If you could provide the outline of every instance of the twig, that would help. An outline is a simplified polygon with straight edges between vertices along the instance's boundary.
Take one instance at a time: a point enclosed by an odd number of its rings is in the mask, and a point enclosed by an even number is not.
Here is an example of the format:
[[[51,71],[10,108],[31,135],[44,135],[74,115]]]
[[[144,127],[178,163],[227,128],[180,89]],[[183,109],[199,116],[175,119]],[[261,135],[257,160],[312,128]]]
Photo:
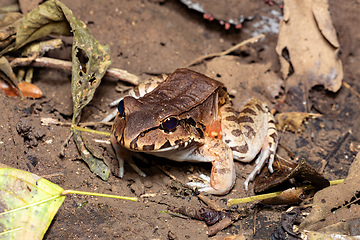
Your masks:
[[[338,151],[343,143],[349,135],[351,132],[352,131],[348,131],[342,138],[338,139],[338,140],[335,145],[332,151],[328,153],[326,157],[324,158],[325,162],[322,164],[321,171],[319,172],[324,172],[325,169],[327,165],[329,159],[333,157]]]
[[[200,200],[201,200],[210,208],[216,211],[224,211],[225,209],[219,206],[212,200],[208,197],[204,195],[204,194],[200,192],[197,196]]]
[[[282,193],[284,191],[278,191],[276,192],[275,192],[263,194],[237,199],[228,199],[227,204],[229,207],[234,205],[244,203],[262,200],[276,197]],[[334,185],[341,184],[344,180],[345,179],[341,179],[337,180],[334,180],[330,181],[330,185]],[[306,190],[310,190],[315,188],[314,187],[310,185],[306,185],[304,186],[303,186],[298,187]]]
[[[110,134],[111,133],[106,133],[90,129],[86,129],[83,127],[87,126],[91,126],[104,125],[112,126],[112,123],[110,123],[104,122],[106,123],[100,122],[93,122],[79,123],[80,127],[76,126],[72,126],[72,124],[70,123],[64,123],[56,119],[50,118],[41,118],[41,121],[42,125],[47,125],[51,124],[63,126],[70,126],[79,130],[88,132],[93,133],[98,133],[109,136]],[[61,157],[65,156],[65,150],[68,145],[69,142],[71,137],[72,137],[73,132],[71,131],[68,137],[64,142],[59,153],[60,158]]]
[[[106,194],[90,192],[81,191],[73,190],[64,190],[61,194],[61,196],[65,196],[69,194],[75,194],[86,195],[98,197],[104,197],[109,198],[120,199],[132,201],[137,202],[138,200],[138,198],[136,197],[130,197],[115,195]]]
[[[111,126],[113,125],[113,122],[85,122],[83,123],[79,123],[79,126],[83,127],[94,126],[100,125]]]
[[[10,64],[12,66],[10,67],[25,66],[41,67],[50,68],[68,70],[72,70],[72,62],[63,60],[56,59],[45,57],[38,57],[36,58],[32,57],[28,57],[26,58],[17,58],[13,59]],[[133,85],[138,85],[138,82],[139,78],[135,75],[127,72],[127,71],[119,69],[113,68],[109,68],[104,76],[108,77],[112,77],[116,78]],[[11,60],[11,58],[7,59]]]
[[[342,81],[342,84],[352,92],[358,97],[360,98],[360,94],[353,88],[347,83],[344,81]]]
[[[49,118],[41,118],[41,121],[42,125],[51,125],[49,124],[64,126],[70,126],[72,125],[71,122],[62,122],[57,119]],[[79,123],[79,126],[82,127],[96,126],[100,125],[111,126],[114,124],[111,122],[85,122],[83,123]]]
[[[207,59],[217,57],[226,55],[230,53],[247,44],[251,43],[255,43],[261,38],[265,37],[265,35],[263,34],[261,34],[257,36],[246,40],[222,52],[214,53],[213,53],[206,55],[200,57],[194,60],[189,64],[186,66],[189,67],[193,65],[198,64]]]
[[[340,148],[343,143],[349,135],[352,132],[350,131],[349,131],[345,133],[344,136],[337,141],[335,146],[332,151],[328,153],[328,154],[324,159],[327,161],[336,154],[336,153]]]
[[[231,225],[233,222],[232,220],[228,218],[223,218],[225,219],[220,220],[218,223],[213,225],[208,228],[208,236],[212,236],[224,229]]]
[[[81,127],[75,125],[71,125],[71,128],[74,129],[78,130],[79,131],[91,133],[95,134],[99,134],[109,136],[112,134],[108,132],[104,132],[90,129]]]
[[[256,230],[256,222],[257,214],[258,210],[256,209],[255,208],[255,212],[253,216],[254,220],[253,218],[253,236],[255,236]]]
[[[60,173],[56,173],[44,175],[41,175],[42,178],[50,178],[59,176],[63,176],[65,174],[61,172]]]
[[[169,210],[168,209],[167,213],[172,216],[181,218],[186,219],[190,219],[190,217],[184,215],[179,213],[173,212]]]
[[[73,131],[70,131],[70,133],[66,140],[64,142],[61,147],[61,149],[59,153],[60,158],[61,157],[64,157],[65,155],[65,150],[68,145],[68,144],[70,140],[73,135]]]

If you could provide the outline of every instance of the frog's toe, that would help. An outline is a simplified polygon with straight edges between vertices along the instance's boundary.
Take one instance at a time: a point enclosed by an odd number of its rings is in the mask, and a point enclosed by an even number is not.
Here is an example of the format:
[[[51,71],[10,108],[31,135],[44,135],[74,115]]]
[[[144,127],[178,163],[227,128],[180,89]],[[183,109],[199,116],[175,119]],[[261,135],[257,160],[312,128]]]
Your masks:
[[[230,190],[230,189],[232,189],[227,186],[223,186],[223,187],[218,185],[217,187],[218,187],[217,189],[213,188],[209,182],[207,181],[205,182],[188,182],[187,185],[192,188],[198,188],[196,189],[200,192],[203,192],[215,195],[223,195],[227,194]],[[199,176],[205,180],[209,179],[209,177],[203,174]]]
[[[122,178],[123,178],[124,174],[124,160],[122,159],[118,159],[119,165],[119,177]]]
[[[204,174],[200,174],[199,177],[204,181],[202,182],[188,182],[187,185],[192,188],[196,188],[195,187],[199,189],[208,188],[206,187],[210,186],[210,180],[211,180],[210,176],[208,176]]]
[[[200,174],[199,177],[208,183],[210,183],[210,179],[211,180],[210,176],[208,176],[204,174]]]
[[[208,187],[209,185],[208,183],[200,182],[187,182],[189,183],[185,184],[191,188],[196,188],[200,191],[202,191],[202,189],[204,189]]]
[[[192,188],[196,188],[201,192],[207,192],[208,189],[211,189],[210,182],[210,177],[204,174],[200,174],[199,177],[204,181],[202,182],[188,182],[187,185],[188,186]]]

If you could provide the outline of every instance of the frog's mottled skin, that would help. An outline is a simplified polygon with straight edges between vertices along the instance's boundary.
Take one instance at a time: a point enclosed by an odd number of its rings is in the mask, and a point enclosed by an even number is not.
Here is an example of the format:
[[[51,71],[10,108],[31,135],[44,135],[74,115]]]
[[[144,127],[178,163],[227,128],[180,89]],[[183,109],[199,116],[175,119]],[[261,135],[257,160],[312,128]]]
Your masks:
[[[232,188],[235,182],[235,168],[233,159],[243,162],[251,162],[257,155],[261,151],[256,161],[257,165],[245,182],[246,189],[249,183],[268,161],[271,172],[278,138],[273,116],[268,110],[267,106],[255,98],[246,104],[238,116],[232,108],[226,91],[223,84],[199,73],[186,69],[178,69],[171,75],[153,79],[135,88],[133,92],[122,100],[123,112],[116,116],[112,132],[111,141],[116,152],[120,163],[120,175],[123,175],[123,165],[124,159],[142,175],[146,175],[133,163],[130,152],[144,152],[178,161],[188,161],[211,162],[213,167],[211,173],[210,183],[200,186],[199,191],[220,195],[228,193]],[[177,124],[175,128],[170,130],[163,126],[167,119],[177,119]]]

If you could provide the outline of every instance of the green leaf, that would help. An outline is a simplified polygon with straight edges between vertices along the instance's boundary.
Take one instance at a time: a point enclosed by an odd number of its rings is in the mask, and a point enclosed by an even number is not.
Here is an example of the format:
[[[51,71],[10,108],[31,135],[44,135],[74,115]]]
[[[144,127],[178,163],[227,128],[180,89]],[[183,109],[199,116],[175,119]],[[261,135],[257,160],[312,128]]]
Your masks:
[[[63,189],[55,184],[34,174],[21,170],[10,168],[0,168],[0,239],[42,239],[53,218],[66,197],[61,195]]]

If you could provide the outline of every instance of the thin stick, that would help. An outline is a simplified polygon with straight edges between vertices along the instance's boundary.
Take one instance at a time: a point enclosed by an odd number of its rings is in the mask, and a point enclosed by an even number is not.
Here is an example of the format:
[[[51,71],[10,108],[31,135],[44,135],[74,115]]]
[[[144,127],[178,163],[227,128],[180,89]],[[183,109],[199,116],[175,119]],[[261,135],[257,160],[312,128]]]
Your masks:
[[[111,135],[111,133],[99,131],[94,130],[86,128],[80,127],[75,125],[71,125],[71,128],[81,131],[91,133],[99,134],[109,136]]]
[[[60,173],[56,173],[44,175],[41,175],[42,178],[50,178],[59,176],[63,176],[65,174],[61,172]]]
[[[70,122],[62,122],[57,119],[49,118],[41,118],[41,121],[42,125],[51,125],[49,124],[64,126],[70,126],[73,124]],[[110,126],[110,127],[114,124],[111,122],[86,122],[82,123],[79,123],[79,126],[82,127],[96,126],[101,125]]]
[[[360,98],[360,94],[353,88],[347,83],[344,81],[341,83],[352,92],[358,97]]]
[[[136,197],[128,197],[115,195],[105,194],[98,193],[88,192],[73,190],[64,190],[61,194],[61,196],[64,196],[70,194],[91,195],[89,196],[104,197],[111,198],[127,200],[132,201],[138,202],[138,198]]]
[[[25,66],[41,67],[50,68],[68,70],[72,70],[72,62],[63,60],[56,59],[45,57],[39,57],[35,58],[33,57],[29,57],[27,58],[17,58],[13,59],[10,64],[12,66],[10,67]],[[136,75],[129,73],[125,70],[113,68],[109,68],[104,76],[108,77],[112,77],[116,78],[133,85],[138,85],[138,81],[139,79]],[[11,58],[8,59],[11,60]]]
[[[245,203],[255,201],[262,200],[275,197],[281,194],[283,192],[281,191],[277,191],[279,192],[267,193],[269,194],[264,194],[248,197],[243,198],[239,199],[228,199],[227,205],[230,206],[242,203]],[[341,180],[336,180],[330,181],[330,186],[340,184],[345,180],[343,179],[339,179]],[[302,188],[306,190],[314,189],[314,187],[310,185],[306,185],[306,186],[299,187]]]
[[[61,157],[64,157],[65,155],[65,150],[68,145],[68,144],[70,140],[73,135],[73,131],[70,131],[70,133],[66,140],[64,142],[61,147],[61,149],[59,153],[60,158]]]
[[[186,66],[189,67],[193,65],[198,64],[207,59],[226,55],[230,53],[247,44],[251,43],[255,43],[261,38],[265,37],[265,35],[263,34],[261,34],[257,36],[246,40],[222,52],[214,53],[213,53],[206,55],[200,57],[194,60],[189,64]]]

